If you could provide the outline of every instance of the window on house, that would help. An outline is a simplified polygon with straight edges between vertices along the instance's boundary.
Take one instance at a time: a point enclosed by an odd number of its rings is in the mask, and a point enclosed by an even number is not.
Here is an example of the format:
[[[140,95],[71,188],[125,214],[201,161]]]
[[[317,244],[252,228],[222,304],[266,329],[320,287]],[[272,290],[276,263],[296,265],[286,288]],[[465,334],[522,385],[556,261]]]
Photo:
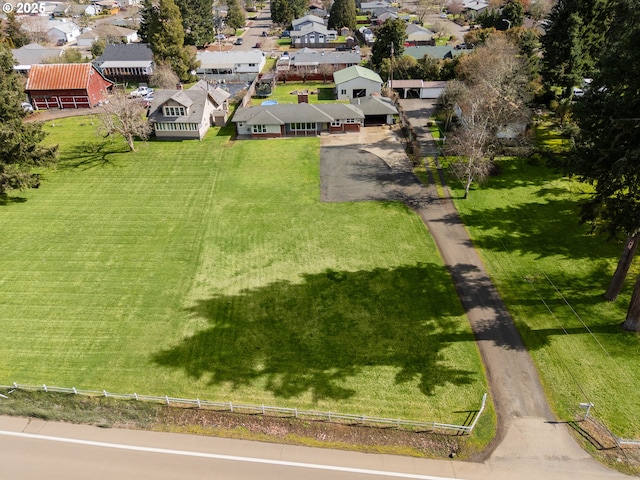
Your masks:
[[[290,126],[292,131],[311,131],[316,130],[316,123],[315,123],[296,122],[298,123],[294,123],[290,124]]]
[[[163,108],[163,112],[165,116],[173,117],[184,116],[186,115],[187,111],[187,109],[183,106],[164,106]]]
[[[359,121],[355,119],[351,118],[347,119],[345,119],[345,123],[350,124],[360,123],[359,122]]]
[[[333,127],[337,127],[341,126],[341,121],[339,120],[335,120],[331,122],[331,126]]]
[[[252,130],[253,133],[265,133],[267,132],[267,128],[266,125],[253,125]]]
[[[342,89],[341,91],[341,95],[345,95],[347,94],[347,90],[346,89]]]

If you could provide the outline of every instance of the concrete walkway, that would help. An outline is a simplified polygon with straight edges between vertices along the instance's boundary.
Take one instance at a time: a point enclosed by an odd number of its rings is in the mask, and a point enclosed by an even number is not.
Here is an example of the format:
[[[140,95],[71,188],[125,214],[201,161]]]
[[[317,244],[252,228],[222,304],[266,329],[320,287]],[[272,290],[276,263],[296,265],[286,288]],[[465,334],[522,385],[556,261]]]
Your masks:
[[[497,435],[487,450],[476,460],[495,472],[495,478],[569,478],[574,475],[578,478],[629,478],[624,475],[605,468],[578,446],[565,424],[557,422],[549,407],[536,369],[517,329],[489,276],[463,224],[453,203],[449,198],[439,200],[434,184],[423,187],[425,191],[406,190],[405,202],[421,217],[436,242],[445,264],[449,270],[475,336],[486,371],[488,382],[498,421]],[[333,139],[326,142],[349,141],[359,143],[361,148],[384,159],[392,169],[411,168],[404,152],[402,142],[391,129],[364,129],[359,135]],[[415,123],[414,129],[419,132],[421,145],[434,142],[427,128],[423,128],[425,111],[414,109],[411,118]],[[416,201],[416,193],[420,199],[433,198],[432,202]],[[525,472],[535,472],[534,477],[529,477]]]

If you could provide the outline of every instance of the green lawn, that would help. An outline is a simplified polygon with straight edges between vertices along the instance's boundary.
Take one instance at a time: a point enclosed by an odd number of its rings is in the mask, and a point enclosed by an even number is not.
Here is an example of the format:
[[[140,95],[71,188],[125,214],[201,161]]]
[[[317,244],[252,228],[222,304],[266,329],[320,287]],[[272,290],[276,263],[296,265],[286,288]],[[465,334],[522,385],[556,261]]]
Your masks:
[[[624,292],[614,305],[602,299],[623,246],[589,234],[588,227],[579,225],[577,201],[587,191],[588,187],[569,180],[543,166],[532,165],[523,160],[509,159],[499,162],[501,174],[492,178],[487,186],[471,191],[469,200],[457,200],[456,204],[524,338],[539,369],[548,395],[562,419],[573,419],[580,402],[594,402],[593,413],[607,424],[618,436],[640,439],[640,405],[634,392],[640,380],[640,335],[622,332],[618,325],[624,320],[634,280],[639,272],[637,267],[630,273]],[[461,197],[460,186],[453,182],[454,196]]]
[[[343,101],[335,101],[333,91],[335,85],[329,76],[327,83],[321,81],[293,82],[278,82],[273,92],[268,98],[268,100],[275,100],[283,104],[298,103],[297,92],[305,90],[309,92],[309,103],[346,103]],[[251,105],[259,105],[266,98],[253,98]]]
[[[424,226],[412,212],[400,204],[371,202],[332,204],[319,202],[319,139],[232,142],[216,128],[202,141],[139,143],[137,153],[126,153],[123,142],[101,144],[89,117],[59,120],[46,127],[51,142],[61,142],[62,163],[56,171],[46,171],[41,189],[20,193],[21,200],[0,206],[0,316],[5,344],[0,352],[0,383],[16,382],[201,398],[460,423],[478,406],[486,386],[474,340],[447,273]],[[491,411],[482,423],[490,430]]]

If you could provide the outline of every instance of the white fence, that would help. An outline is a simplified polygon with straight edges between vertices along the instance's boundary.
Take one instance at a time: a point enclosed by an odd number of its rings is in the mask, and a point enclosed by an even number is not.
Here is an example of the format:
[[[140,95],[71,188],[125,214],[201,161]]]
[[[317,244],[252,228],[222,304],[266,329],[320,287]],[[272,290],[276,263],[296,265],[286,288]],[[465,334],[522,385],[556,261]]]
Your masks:
[[[295,408],[289,408],[226,402],[214,402],[205,400],[177,398],[166,396],[153,396],[133,394],[119,394],[106,391],[81,390],[74,387],[70,388],[43,385],[39,386],[13,383],[13,385],[0,385],[0,389],[50,392],[91,396],[101,396],[111,398],[162,403],[179,407],[192,406],[239,413],[248,413],[317,419],[332,422],[376,426],[401,427],[419,431],[444,432],[456,432],[460,434],[470,434],[473,430],[486,405],[487,393],[483,395],[480,407],[476,414],[472,423],[468,425],[456,425],[433,422],[423,422],[407,420],[374,417],[363,415],[359,415],[302,410]]]

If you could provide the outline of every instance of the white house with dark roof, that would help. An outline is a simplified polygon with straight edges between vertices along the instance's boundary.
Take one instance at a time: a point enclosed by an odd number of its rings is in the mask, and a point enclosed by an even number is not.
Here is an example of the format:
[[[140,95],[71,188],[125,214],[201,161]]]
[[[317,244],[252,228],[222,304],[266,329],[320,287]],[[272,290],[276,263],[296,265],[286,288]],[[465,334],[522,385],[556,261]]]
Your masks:
[[[300,30],[292,31],[290,33],[292,47],[297,48],[309,47],[316,48],[323,48],[329,46],[329,43],[337,39],[337,31],[328,29],[324,24],[313,23],[307,25]]]
[[[150,107],[149,120],[153,127],[154,132],[157,138],[172,139],[202,139],[212,125],[226,123],[228,112],[227,100],[230,95],[219,88],[209,85],[202,80],[187,90],[156,90]]]
[[[380,76],[375,72],[369,69],[359,66],[354,66],[334,72],[333,77],[336,85],[335,90],[335,97],[339,100],[350,100],[354,98],[361,98],[370,96],[374,94],[380,94],[383,82]]]
[[[136,43],[129,44],[110,44],[106,45],[102,55],[94,60],[93,64],[102,72],[104,76],[114,81],[125,82],[136,82],[147,81],[153,72],[154,65],[153,58],[153,54],[148,44]]]
[[[300,103],[298,104],[282,104],[245,107],[238,109],[235,113],[232,120],[236,125],[236,131],[239,138],[271,138],[305,136],[314,136],[323,132],[334,133],[358,132],[365,121],[363,111],[352,105],[346,104],[316,104]]]

